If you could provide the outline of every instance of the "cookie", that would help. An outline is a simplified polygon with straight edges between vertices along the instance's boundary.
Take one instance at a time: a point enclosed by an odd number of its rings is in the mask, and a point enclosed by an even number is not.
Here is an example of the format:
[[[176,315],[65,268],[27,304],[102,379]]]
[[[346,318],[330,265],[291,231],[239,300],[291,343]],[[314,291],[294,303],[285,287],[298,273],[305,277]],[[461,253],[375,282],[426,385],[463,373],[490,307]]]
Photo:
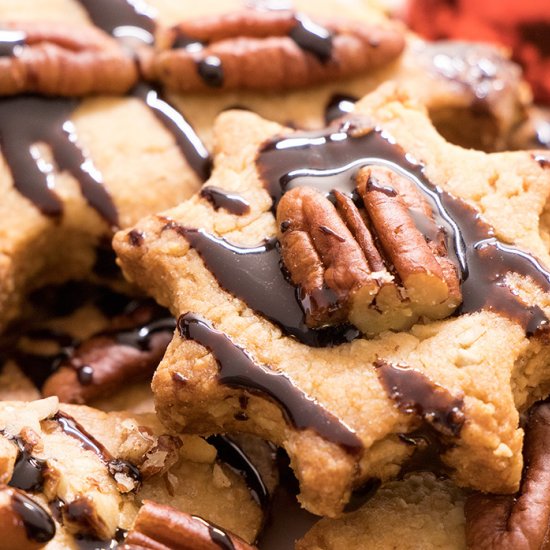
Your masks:
[[[30,498],[42,511],[51,527],[48,548],[71,548],[87,541],[123,540],[127,529],[141,530],[144,522],[149,523],[149,514],[159,510],[178,521],[181,512],[198,516],[233,530],[249,541],[254,540],[262,521],[263,513],[249,491],[242,478],[229,467],[218,461],[216,448],[195,436],[175,437],[165,433],[153,415],[136,415],[128,413],[105,413],[83,406],[59,405],[56,397],[28,403],[3,401],[0,405],[2,428],[0,439],[2,462],[1,474],[2,482],[18,490],[22,498]],[[143,502],[146,502],[146,510],[138,514],[136,526],[134,521]],[[3,512],[9,509],[9,503],[2,506]],[[183,516],[193,523],[194,518]],[[171,510],[164,509],[169,503]]]
[[[339,519],[322,519],[297,543],[296,548],[300,550],[342,550],[352,547],[360,549],[386,550],[392,548],[398,548],[403,550],[422,549],[466,550],[464,507],[464,493],[450,482],[436,479],[432,474],[412,474],[403,481],[392,481],[383,486],[368,503],[355,512],[348,514]]]
[[[178,315],[178,331],[152,381],[160,419],[175,429],[200,432],[251,431],[286,448],[301,486],[300,501],[313,512],[334,517],[342,510],[352,490],[371,478],[387,479],[430,459],[433,469],[447,471],[460,486],[508,493],[517,490],[521,469],[521,430],[517,428],[518,412],[548,390],[540,368],[549,354],[545,343],[548,275],[534,257],[548,263],[547,250],[538,233],[538,217],[546,201],[550,184],[548,171],[529,153],[485,154],[448,145],[435,131],[420,105],[391,85],[360,101],[353,115],[333,127],[319,132],[296,133],[247,113],[228,112],[218,119],[214,174],[202,193],[175,209],[145,220],[129,232],[119,232],[114,241],[125,275]],[[329,200],[310,225],[320,256],[311,263],[311,276],[322,277],[320,295],[291,285],[280,269],[281,254],[275,238],[288,228],[277,227],[272,210],[290,182],[330,191],[335,185],[348,193],[354,190],[357,166],[377,163],[412,181],[430,208],[434,220],[417,208],[417,229],[425,238],[425,262],[436,260],[429,242],[440,244],[454,267],[462,298],[455,316],[437,324],[425,321],[404,332],[384,332],[373,339],[361,338],[350,321],[347,296],[354,296],[355,287],[346,287],[346,276],[355,276],[355,266],[346,272],[331,269],[350,246],[361,260],[358,233],[339,233],[342,222]],[[360,301],[362,311],[386,321],[405,319],[414,300],[405,287],[389,286],[393,301]],[[203,197],[210,186],[238,194],[250,204],[248,213],[240,215]],[[305,323],[312,304],[324,302],[339,312],[338,325],[316,330]],[[388,275],[403,281],[416,272],[422,276],[422,259],[415,259],[397,275],[387,262]],[[389,200],[399,195],[389,181],[380,181],[372,189]],[[449,288],[440,273],[435,284],[442,300]],[[373,229],[379,252],[381,237],[389,220]],[[304,247],[302,258],[307,268],[311,251]],[[358,270],[369,275],[364,255]],[[327,170],[342,176],[322,179]]]

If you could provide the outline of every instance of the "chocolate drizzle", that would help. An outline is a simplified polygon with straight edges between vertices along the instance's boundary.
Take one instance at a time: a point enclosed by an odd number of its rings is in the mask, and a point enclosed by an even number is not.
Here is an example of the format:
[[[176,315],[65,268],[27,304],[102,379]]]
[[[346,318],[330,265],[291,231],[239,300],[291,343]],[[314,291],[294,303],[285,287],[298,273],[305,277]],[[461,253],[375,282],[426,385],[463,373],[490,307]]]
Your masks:
[[[178,318],[178,328],[181,336],[199,343],[211,352],[218,364],[219,370],[218,379],[221,384],[234,388],[243,389],[251,393],[267,396],[280,407],[288,422],[299,430],[310,429],[316,432],[322,437],[339,445],[348,452],[356,454],[362,450],[362,443],[355,433],[321,405],[297,388],[285,374],[272,370],[266,366],[256,363],[246,351],[234,343],[227,335],[211,326],[206,320],[195,314],[187,313]]]
[[[224,78],[224,74],[221,59],[216,56],[206,56],[204,59],[197,61],[197,69],[198,73],[207,85],[214,88],[219,88],[223,86]]]
[[[343,122],[339,127],[315,132],[303,132],[268,141],[259,152],[257,166],[276,207],[280,197],[290,186],[307,185],[328,193],[335,188],[350,195],[354,190],[354,175],[361,166],[378,164],[390,167],[413,181],[431,205],[436,223],[445,233],[449,256],[460,270],[463,301],[458,313],[465,314],[485,309],[503,315],[519,323],[530,336],[548,327],[548,320],[539,306],[527,306],[506,283],[507,274],[514,272],[529,278],[546,291],[550,291],[550,274],[531,255],[499,241],[490,225],[483,221],[478,211],[466,203],[430,183],[424,174],[424,165],[415,162],[383,131],[376,129],[364,132],[365,121],[356,117]]]
[[[357,97],[346,95],[336,94],[331,97],[325,108],[325,121],[327,125],[340,118],[352,112],[355,104],[358,99]]]
[[[221,238],[216,237],[200,229],[189,229],[170,222],[166,227],[180,233],[200,255],[207,267],[225,290],[244,300],[247,305],[281,327],[284,332],[295,337],[300,341],[312,347],[322,347],[336,345],[353,340],[358,336],[358,331],[349,325],[320,329],[310,329],[305,323],[304,314],[296,297],[296,290],[286,278],[281,268],[278,244],[275,238],[268,240],[263,245],[247,248],[232,244]]]
[[[151,14],[147,12],[145,3],[138,0],[78,0],[86,11],[95,25],[116,38],[123,39],[127,37],[135,38],[139,41],[152,44],[156,26]]]
[[[332,34],[326,29],[315,23],[305,16],[301,14],[296,14],[295,17],[296,24],[289,34],[290,38],[302,49],[311,53],[322,62],[326,62],[330,59],[332,52]]]
[[[0,434],[14,443],[18,449],[18,453],[14,467],[13,473],[8,485],[25,491],[36,492],[42,490],[44,482],[44,472],[47,467],[47,461],[33,457],[26,447],[22,439],[17,436],[12,436],[0,430]]]
[[[55,524],[48,512],[33,500],[24,494],[19,492],[14,492],[11,499],[13,508],[23,523],[28,539],[40,543],[46,543],[55,537],[56,529]]]
[[[211,523],[198,516],[190,516],[194,519],[204,524],[208,529],[209,534],[212,542],[224,550],[235,550],[235,547],[230,537],[225,531]]]
[[[136,86],[132,93],[136,97],[141,98],[151,110],[154,115],[173,136],[177,145],[183,154],[192,169],[203,182],[209,178],[211,170],[211,159],[208,151],[194,130],[181,113],[160,97],[158,91],[143,83]]]
[[[57,422],[64,433],[77,440],[85,450],[95,453],[98,457],[107,467],[109,472],[113,477],[117,474],[121,474],[129,477],[136,483],[136,491],[141,482],[141,475],[137,467],[127,461],[114,458],[108,450],[79,424],[75,419],[63,412],[59,411],[52,419]]]
[[[42,159],[37,157],[33,147],[36,143],[43,142],[51,147],[54,160],[60,171],[67,171],[78,181],[83,195],[89,203],[111,227],[118,227],[118,213],[114,204],[103,184],[100,174],[77,144],[77,139],[74,127],[69,119],[77,104],[77,100],[65,99],[49,99],[31,96],[6,98],[0,100],[0,146],[13,177],[15,188],[28,199],[46,216],[59,217],[63,211],[62,202],[54,191],[55,181],[51,167]]]
[[[255,502],[264,510],[268,508],[270,500],[269,492],[258,470],[239,445],[228,436],[215,435],[207,438],[208,443],[215,447],[217,451],[217,459],[243,477]]]
[[[26,38],[26,34],[22,31],[16,30],[0,30],[0,57],[6,57],[15,55],[19,48],[25,45]]]
[[[465,420],[463,411],[464,403],[462,397],[455,397],[446,389],[435,383],[420,371],[404,366],[391,364],[381,360],[377,360],[374,365],[378,376],[389,398],[395,402],[399,410],[405,414],[414,414],[432,426],[439,432],[455,437],[459,435]]]
[[[213,206],[215,210],[222,208],[234,215],[243,215],[249,213],[250,209],[249,203],[240,195],[215,186],[209,185],[202,187],[199,195],[209,201]]]

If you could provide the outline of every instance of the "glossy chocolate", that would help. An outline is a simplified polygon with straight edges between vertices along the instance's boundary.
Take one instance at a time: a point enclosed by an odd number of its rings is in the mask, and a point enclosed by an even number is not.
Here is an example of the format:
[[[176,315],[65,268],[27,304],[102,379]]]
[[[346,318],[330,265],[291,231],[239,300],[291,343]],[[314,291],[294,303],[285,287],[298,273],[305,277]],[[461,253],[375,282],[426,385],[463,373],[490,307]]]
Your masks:
[[[435,383],[422,372],[410,367],[392,364],[378,359],[374,364],[377,375],[389,398],[393,400],[400,411],[405,414],[414,414],[432,426],[438,431],[451,436],[457,437],[460,433],[465,420],[463,409],[464,405],[462,397],[453,396],[448,390]]]
[[[304,314],[296,297],[296,290],[286,278],[281,266],[277,240],[273,238],[258,246],[248,248],[235,245],[199,229],[190,229],[171,223],[165,227],[180,233],[199,254],[222,288],[242,299],[251,308],[279,326],[287,334],[312,347],[322,347],[336,345],[350,341],[358,336],[358,331],[348,325],[317,330],[308,328],[305,322]]]
[[[250,209],[249,203],[240,195],[215,186],[205,185],[200,192],[200,196],[209,201],[213,206],[215,210],[222,208],[231,214],[242,215],[249,213]]]
[[[304,15],[298,13],[295,17],[296,24],[289,34],[290,38],[302,49],[312,54],[322,62],[326,62],[330,59],[332,52],[332,35],[328,30],[317,24]]]
[[[359,168],[366,165],[385,165],[411,179],[422,193],[432,208],[436,224],[445,235],[448,253],[459,269],[463,301],[457,313],[463,314],[487,310],[503,315],[519,323],[530,336],[548,327],[548,320],[539,306],[528,306],[504,283],[508,273],[515,272],[530,278],[545,291],[550,291],[550,273],[531,255],[499,241],[495,236],[493,228],[482,219],[479,212],[462,200],[431,184],[424,174],[424,167],[412,159],[385,132],[375,129],[369,131],[368,121],[354,116],[337,127],[314,132],[299,132],[283,138],[273,138],[263,146],[257,157],[257,167],[274,202],[274,209],[285,190],[293,186],[307,185],[328,193],[334,188],[351,195],[355,187],[354,176]]]
[[[362,443],[356,434],[320,404],[305,394],[284,374],[273,370],[266,366],[256,363],[246,351],[234,343],[227,335],[211,326],[206,320],[195,314],[187,313],[178,318],[178,328],[182,337],[192,340],[202,345],[212,353],[219,367],[218,379],[221,384],[240,389],[269,398],[280,407],[288,422],[300,430],[311,429],[327,440],[339,445],[351,454],[362,451]]]
[[[206,526],[208,530],[212,542],[224,550],[235,550],[235,547],[231,539],[227,533],[222,529],[218,527],[198,516],[190,516],[195,520],[200,522]]]
[[[203,80],[209,87],[218,88],[223,87],[224,77],[224,73],[221,60],[216,56],[206,56],[204,59],[197,61],[197,71]]]
[[[147,8],[146,3],[139,0],[77,0],[87,12],[93,23],[107,33],[112,35],[117,38],[123,38],[127,36],[131,36],[143,42],[148,43],[152,42],[156,26],[151,13]]]
[[[209,178],[211,170],[211,159],[208,151],[194,130],[181,113],[160,97],[159,93],[147,84],[141,83],[136,86],[132,93],[136,97],[141,98],[151,110],[154,115],[173,136],[177,145],[183,154],[192,169],[203,182]]]
[[[45,215],[59,217],[63,211],[63,205],[55,190],[55,179],[52,167],[39,155],[34,146],[39,142],[50,146],[58,171],[68,171],[78,182],[83,195],[91,207],[113,228],[118,227],[118,212],[109,194],[105,188],[100,174],[77,144],[77,138],[74,126],[69,120],[78,103],[70,99],[52,99],[29,96],[0,99],[0,143],[2,151],[12,175],[15,188],[28,199]]]
[[[127,461],[120,460],[113,457],[103,444],[98,441],[81,426],[75,419],[60,410],[53,418],[59,425],[62,431],[79,442],[83,449],[95,453],[98,457],[107,467],[111,475],[114,476],[119,473],[127,476],[134,480],[138,487],[141,482],[141,475],[137,467]]]
[[[270,499],[269,491],[264,483],[260,473],[253,463],[239,445],[228,436],[215,435],[207,438],[208,443],[215,447],[217,451],[217,459],[243,477],[248,487],[255,502],[265,511],[269,505]]]
[[[55,537],[56,529],[55,524],[49,513],[43,507],[23,493],[17,491],[13,493],[11,500],[13,508],[23,523],[28,539],[40,543],[46,543]]]
[[[325,123],[328,125],[334,121],[352,112],[355,104],[358,99],[357,97],[346,95],[336,94],[331,97],[325,108]]]
[[[0,29],[0,57],[7,57],[15,55],[21,46],[25,46],[26,37],[26,33],[22,31],[16,30]]]
[[[18,452],[12,476],[8,484],[12,487],[26,491],[35,492],[43,490],[44,482],[44,473],[47,468],[46,461],[34,457],[26,448],[24,443],[20,437],[16,436],[12,436],[0,430],[0,434],[12,441],[18,447]]]

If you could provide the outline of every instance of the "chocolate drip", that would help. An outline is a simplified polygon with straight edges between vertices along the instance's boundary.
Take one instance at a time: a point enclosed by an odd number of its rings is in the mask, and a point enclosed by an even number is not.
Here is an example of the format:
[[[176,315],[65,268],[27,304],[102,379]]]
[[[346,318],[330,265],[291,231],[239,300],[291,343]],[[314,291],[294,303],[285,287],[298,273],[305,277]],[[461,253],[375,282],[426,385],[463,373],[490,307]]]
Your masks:
[[[326,62],[330,59],[332,52],[332,35],[328,30],[315,23],[305,16],[300,14],[295,15],[296,24],[289,34],[290,38],[302,49],[311,53],[321,61]]]
[[[481,219],[479,212],[462,200],[431,184],[424,174],[424,166],[413,161],[385,132],[375,129],[364,133],[365,121],[356,117],[342,123],[340,127],[314,132],[296,133],[289,137],[270,140],[262,148],[257,159],[257,166],[276,207],[281,196],[289,186],[307,185],[328,193],[335,188],[350,195],[355,187],[354,176],[361,166],[378,164],[390,167],[413,181],[432,207],[436,224],[444,233],[449,256],[459,268],[463,301],[457,313],[463,314],[487,310],[503,315],[519,323],[530,336],[548,326],[548,320],[539,306],[527,306],[505,283],[506,275],[514,272],[530,278],[545,291],[550,291],[550,274],[529,254],[503,243],[496,238],[492,227]]]
[[[193,519],[198,521],[205,525],[208,529],[211,541],[224,550],[235,550],[235,547],[230,537],[225,531],[211,523],[198,516],[191,516]]]
[[[200,196],[208,200],[213,205],[215,210],[222,208],[235,215],[243,215],[249,213],[250,209],[249,203],[240,195],[218,187],[208,185],[203,187],[200,192]]]
[[[340,118],[352,112],[355,104],[358,99],[357,97],[346,95],[336,94],[331,97],[325,109],[325,121],[327,125]]]
[[[143,3],[136,0],[78,0],[88,14],[93,23],[98,27],[117,38],[131,36],[147,43],[152,43],[155,31],[155,23],[152,17],[146,10]]]
[[[388,363],[381,360],[375,362],[376,372],[389,398],[395,402],[399,410],[405,414],[414,414],[432,426],[439,432],[456,437],[459,435],[465,420],[463,409],[464,405],[462,397],[454,397],[449,391],[430,380],[425,374],[412,368]]]
[[[160,97],[158,92],[146,84],[142,83],[137,85],[132,92],[134,96],[142,99],[156,117],[173,136],[178,146],[193,170],[202,181],[206,181],[209,178],[211,170],[211,159],[208,151],[194,130],[181,113]]]
[[[59,411],[53,418],[65,433],[79,442],[83,449],[90,451],[96,454],[99,458],[107,467],[111,475],[114,476],[119,473],[129,477],[135,481],[138,487],[141,482],[141,475],[137,467],[127,461],[121,460],[114,458],[108,450],[79,424],[75,419],[63,412]]]
[[[310,329],[305,323],[304,314],[296,297],[296,290],[286,278],[281,268],[277,241],[273,238],[256,247],[246,248],[231,244],[200,229],[190,229],[171,223],[167,227],[181,234],[200,255],[207,267],[225,290],[244,300],[247,305],[281,327],[284,332],[313,347],[322,347],[335,345],[350,341],[358,336],[358,330],[348,325],[323,329]]]
[[[14,492],[11,499],[13,508],[22,521],[27,535],[28,539],[40,543],[45,543],[51,540],[55,536],[56,530],[55,524],[53,520],[46,510],[36,502],[24,494],[19,492]]]
[[[246,454],[237,443],[227,436],[216,435],[207,438],[208,443],[214,446],[217,451],[217,458],[225,465],[231,468],[244,478],[254,500],[263,510],[266,510],[270,502],[270,497],[269,492],[258,470]]]
[[[12,436],[4,432],[0,431],[0,435],[2,435],[14,443],[18,449],[18,453],[14,467],[13,473],[8,485],[26,491],[35,492],[43,490],[44,478],[44,472],[47,467],[47,461],[33,457],[31,453],[27,450],[24,443],[20,437],[16,436]]]
[[[171,335],[176,327],[176,322],[174,318],[168,316],[155,319],[150,322],[132,330],[115,332],[105,332],[104,334],[113,336],[117,343],[144,351],[151,350],[151,339],[155,334],[167,332]]]
[[[216,56],[206,56],[204,59],[197,61],[197,69],[198,73],[207,85],[214,88],[219,88],[223,86],[224,78],[223,66],[221,60]]]
[[[188,313],[181,316],[178,321],[178,328],[182,337],[193,340],[207,348],[217,361],[219,369],[218,379],[220,383],[233,388],[237,388],[268,397],[280,407],[288,422],[300,430],[307,429],[314,430],[322,437],[339,445],[349,453],[359,453],[362,449],[362,443],[355,433],[321,405],[301,391],[285,374],[272,370],[266,366],[256,363],[248,353],[234,343],[226,334],[213,328],[206,320],[195,314]]]
[[[0,143],[4,156],[12,174],[15,188],[28,199],[46,216],[59,217],[63,211],[63,204],[57,195],[53,190],[55,183],[51,169],[42,159],[36,159],[33,153],[33,145],[42,142],[51,147],[54,160],[59,170],[69,172],[78,182],[83,195],[91,207],[113,228],[118,226],[118,212],[110,196],[103,185],[100,174],[76,143],[75,129],[69,119],[78,102],[70,99],[50,99],[28,96],[23,97],[5,98],[0,101]]]
[[[0,30],[0,57],[6,57],[13,56],[17,52],[20,47],[25,45],[26,38],[26,34],[22,31],[8,30]]]

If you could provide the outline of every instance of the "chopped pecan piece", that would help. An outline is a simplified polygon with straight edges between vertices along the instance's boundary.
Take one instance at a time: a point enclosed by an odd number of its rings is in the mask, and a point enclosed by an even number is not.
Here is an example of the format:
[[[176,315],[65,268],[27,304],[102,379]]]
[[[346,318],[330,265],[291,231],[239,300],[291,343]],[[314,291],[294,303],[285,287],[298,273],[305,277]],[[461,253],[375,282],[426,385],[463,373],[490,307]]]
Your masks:
[[[413,182],[387,168],[370,166],[359,170],[356,178],[357,190],[363,202],[364,210],[341,192],[333,191],[336,207],[320,193],[307,187],[298,187],[287,192],[280,201],[277,212],[283,261],[290,274],[293,283],[298,286],[308,325],[314,327],[343,322],[348,319],[366,334],[374,334],[389,329],[403,329],[412,325],[421,315],[438,320],[450,315],[462,301],[457,270],[447,255],[444,231],[435,224],[431,208]]]
[[[22,548],[30,550],[41,548],[54,537],[56,530],[54,522],[49,513],[39,504],[29,497],[22,491],[4,485],[0,487],[0,526],[1,524],[0,550],[10,550],[16,548]]]
[[[13,47],[12,55],[0,56],[0,95],[12,95],[27,92],[35,92],[48,95],[81,96],[93,93],[126,93],[137,81],[137,68],[133,59],[127,55],[116,41],[100,30],[90,26],[77,26],[54,22],[9,22],[3,26],[9,30],[18,32],[20,37],[19,43]]]
[[[344,20],[332,21],[322,27],[306,18],[291,11],[249,9],[184,22],[159,34],[156,54],[142,56],[143,71],[149,79],[161,82],[174,91],[196,91],[208,88],[274,90],[302,87],[325,81],[353,76],[387,64],[398,56],[404,48],[404,38],[400,28],[394,25],[369,25]]]
[[[235,535],[230,534],[200,518],[182,512],[170,507],[146,500],[137,515],[133,529],[129,533],[122,548],[126,550],[139,549],[164,550],[218,550],[222,548],[233,548],[237,550],[253,550],[254,548]]]
[[[468,497],[465,505],[467,546],[474,550],[527,550],[548,548],[548,530],[550,526],[550,501],[548,497],[550,493],[550,403],[544,403],[535,407],[530,415],[526,431],[524,446],[524,470],[519,495],[491,495],[476,493]]]

